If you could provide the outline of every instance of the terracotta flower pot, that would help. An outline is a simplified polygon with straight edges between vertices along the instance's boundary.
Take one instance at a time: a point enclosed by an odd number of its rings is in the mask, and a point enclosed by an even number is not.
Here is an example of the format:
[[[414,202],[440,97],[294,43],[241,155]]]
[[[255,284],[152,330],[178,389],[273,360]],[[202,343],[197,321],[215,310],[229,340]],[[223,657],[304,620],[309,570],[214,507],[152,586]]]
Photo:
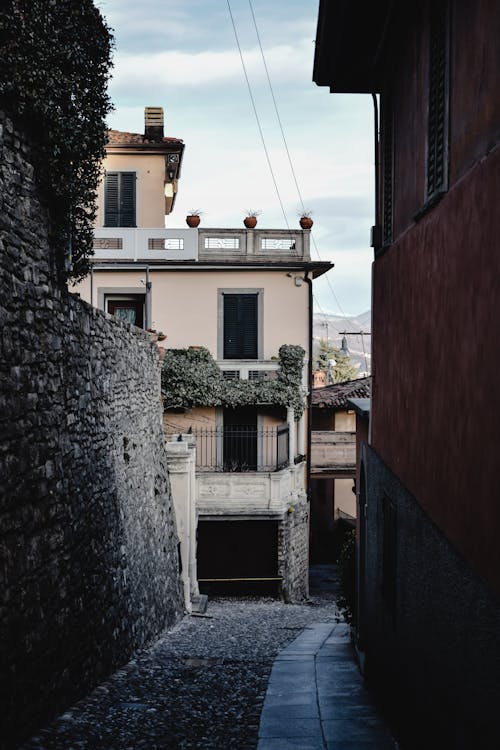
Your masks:
[[[310,229],[313,225],[313,221],[310,217],[306,217],[304,216],[300,218],[299,223],[302,229]]]
[[[253,216],[248,216],[244,218],[244,225],[248,228],[253,229],[257,224],[257,217]]]
[[[189,227],[193,228],[197,227],[200,223],[200,216],[198,215],[187,215],[186,218],[186,222]]]

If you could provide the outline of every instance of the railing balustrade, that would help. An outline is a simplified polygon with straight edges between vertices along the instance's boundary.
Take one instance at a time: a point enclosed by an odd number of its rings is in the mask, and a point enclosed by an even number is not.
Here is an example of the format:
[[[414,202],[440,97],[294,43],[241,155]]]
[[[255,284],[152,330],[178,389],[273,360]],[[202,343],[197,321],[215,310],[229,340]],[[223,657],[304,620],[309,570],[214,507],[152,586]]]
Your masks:
[[[211,429],[201,428],[193,430],[189,433],[196,443],[196,471],[201,472],[272,472],[281,470],[289,465],[289,427],[285,425],[269,429],[256,429],[250,425],[237,425]],[[175,441],[178,437],[179,433],[169,433],[166,438]]]

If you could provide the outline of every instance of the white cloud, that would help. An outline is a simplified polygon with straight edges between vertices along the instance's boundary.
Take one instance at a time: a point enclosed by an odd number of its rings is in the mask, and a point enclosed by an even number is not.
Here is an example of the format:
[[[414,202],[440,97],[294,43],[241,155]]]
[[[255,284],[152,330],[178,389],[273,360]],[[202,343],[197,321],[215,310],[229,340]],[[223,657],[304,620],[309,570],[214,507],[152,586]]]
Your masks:
[[[194,91],[212,84],[245,83],[244,75],[239,53],[235,50],[207,50],[195,53],[176,50],[168,50],[154,53],[127,54],[119,52],[115,55],[115,68],[113,76],[112,90],[116,98],[123,92],[134,90],[143,92],[149,88],[167,87],[172,90],[188,87]],[[272,69],[275,83],[280,84],[294,81],[296,85],[301,80],[309,85],[310,77],[305,71],[311,66],[310,49],[303,43],[296,45],[283,45],[272,47],[266,54],[267,66]],[[266,77],[259,48],[254,48],[243,52],[244,62],[248,76],[255,83],[263,82]]]

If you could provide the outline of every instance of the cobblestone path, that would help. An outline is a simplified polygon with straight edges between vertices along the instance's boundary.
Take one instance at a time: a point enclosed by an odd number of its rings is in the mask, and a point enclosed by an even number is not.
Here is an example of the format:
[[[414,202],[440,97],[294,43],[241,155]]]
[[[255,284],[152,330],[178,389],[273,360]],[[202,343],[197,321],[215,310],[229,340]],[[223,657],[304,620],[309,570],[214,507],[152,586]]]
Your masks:
[[[331,569],[326,568],[315,578],[308,603],[297,605],[286,604],[271,598],[228,598],[209,599],[205,617],[187,616],[172,630],[163,634],[153,646],[142,652],[91,693],[22,745],[20,750],[185,750],[197,748],[201,750],[244,750],[257,748],[259,721],[268,681],[275,657],[284,646],[296,637],[303,627],[314,622],[334,622],[337,614],[334,595],[335,583]]]

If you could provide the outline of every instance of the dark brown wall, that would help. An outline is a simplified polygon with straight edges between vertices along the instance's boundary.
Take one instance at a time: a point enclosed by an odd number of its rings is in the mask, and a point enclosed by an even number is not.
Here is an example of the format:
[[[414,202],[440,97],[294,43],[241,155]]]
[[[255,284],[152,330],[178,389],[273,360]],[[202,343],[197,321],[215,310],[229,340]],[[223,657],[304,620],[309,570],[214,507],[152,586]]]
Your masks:
[[[500,140],[500,97],[498,93],[498,85],[500,66],[500,7],[497,0],[478,0],[465,2],[457,0],[453,5],[453,25],[455,40],[452,46],[451,66],[452,78],[450,117],[451,123],[451,144],[450,177],[452,183],[461,178],[476,161],[484,156]]]
[[[467,559],[500,590],[500,546],[497,539],[500,522],[498,491],[500,389],[497,384],[500,371],[500,348],[498,344],[498,312],[500,308],[500,254],[498,246],[500,215],[497,203],[500,192],[500,151],[499,147],[448,192],[444,199],[374,264],[374,287],[373,324],[376,343],[373,387],[372,442],[374,449]]]

